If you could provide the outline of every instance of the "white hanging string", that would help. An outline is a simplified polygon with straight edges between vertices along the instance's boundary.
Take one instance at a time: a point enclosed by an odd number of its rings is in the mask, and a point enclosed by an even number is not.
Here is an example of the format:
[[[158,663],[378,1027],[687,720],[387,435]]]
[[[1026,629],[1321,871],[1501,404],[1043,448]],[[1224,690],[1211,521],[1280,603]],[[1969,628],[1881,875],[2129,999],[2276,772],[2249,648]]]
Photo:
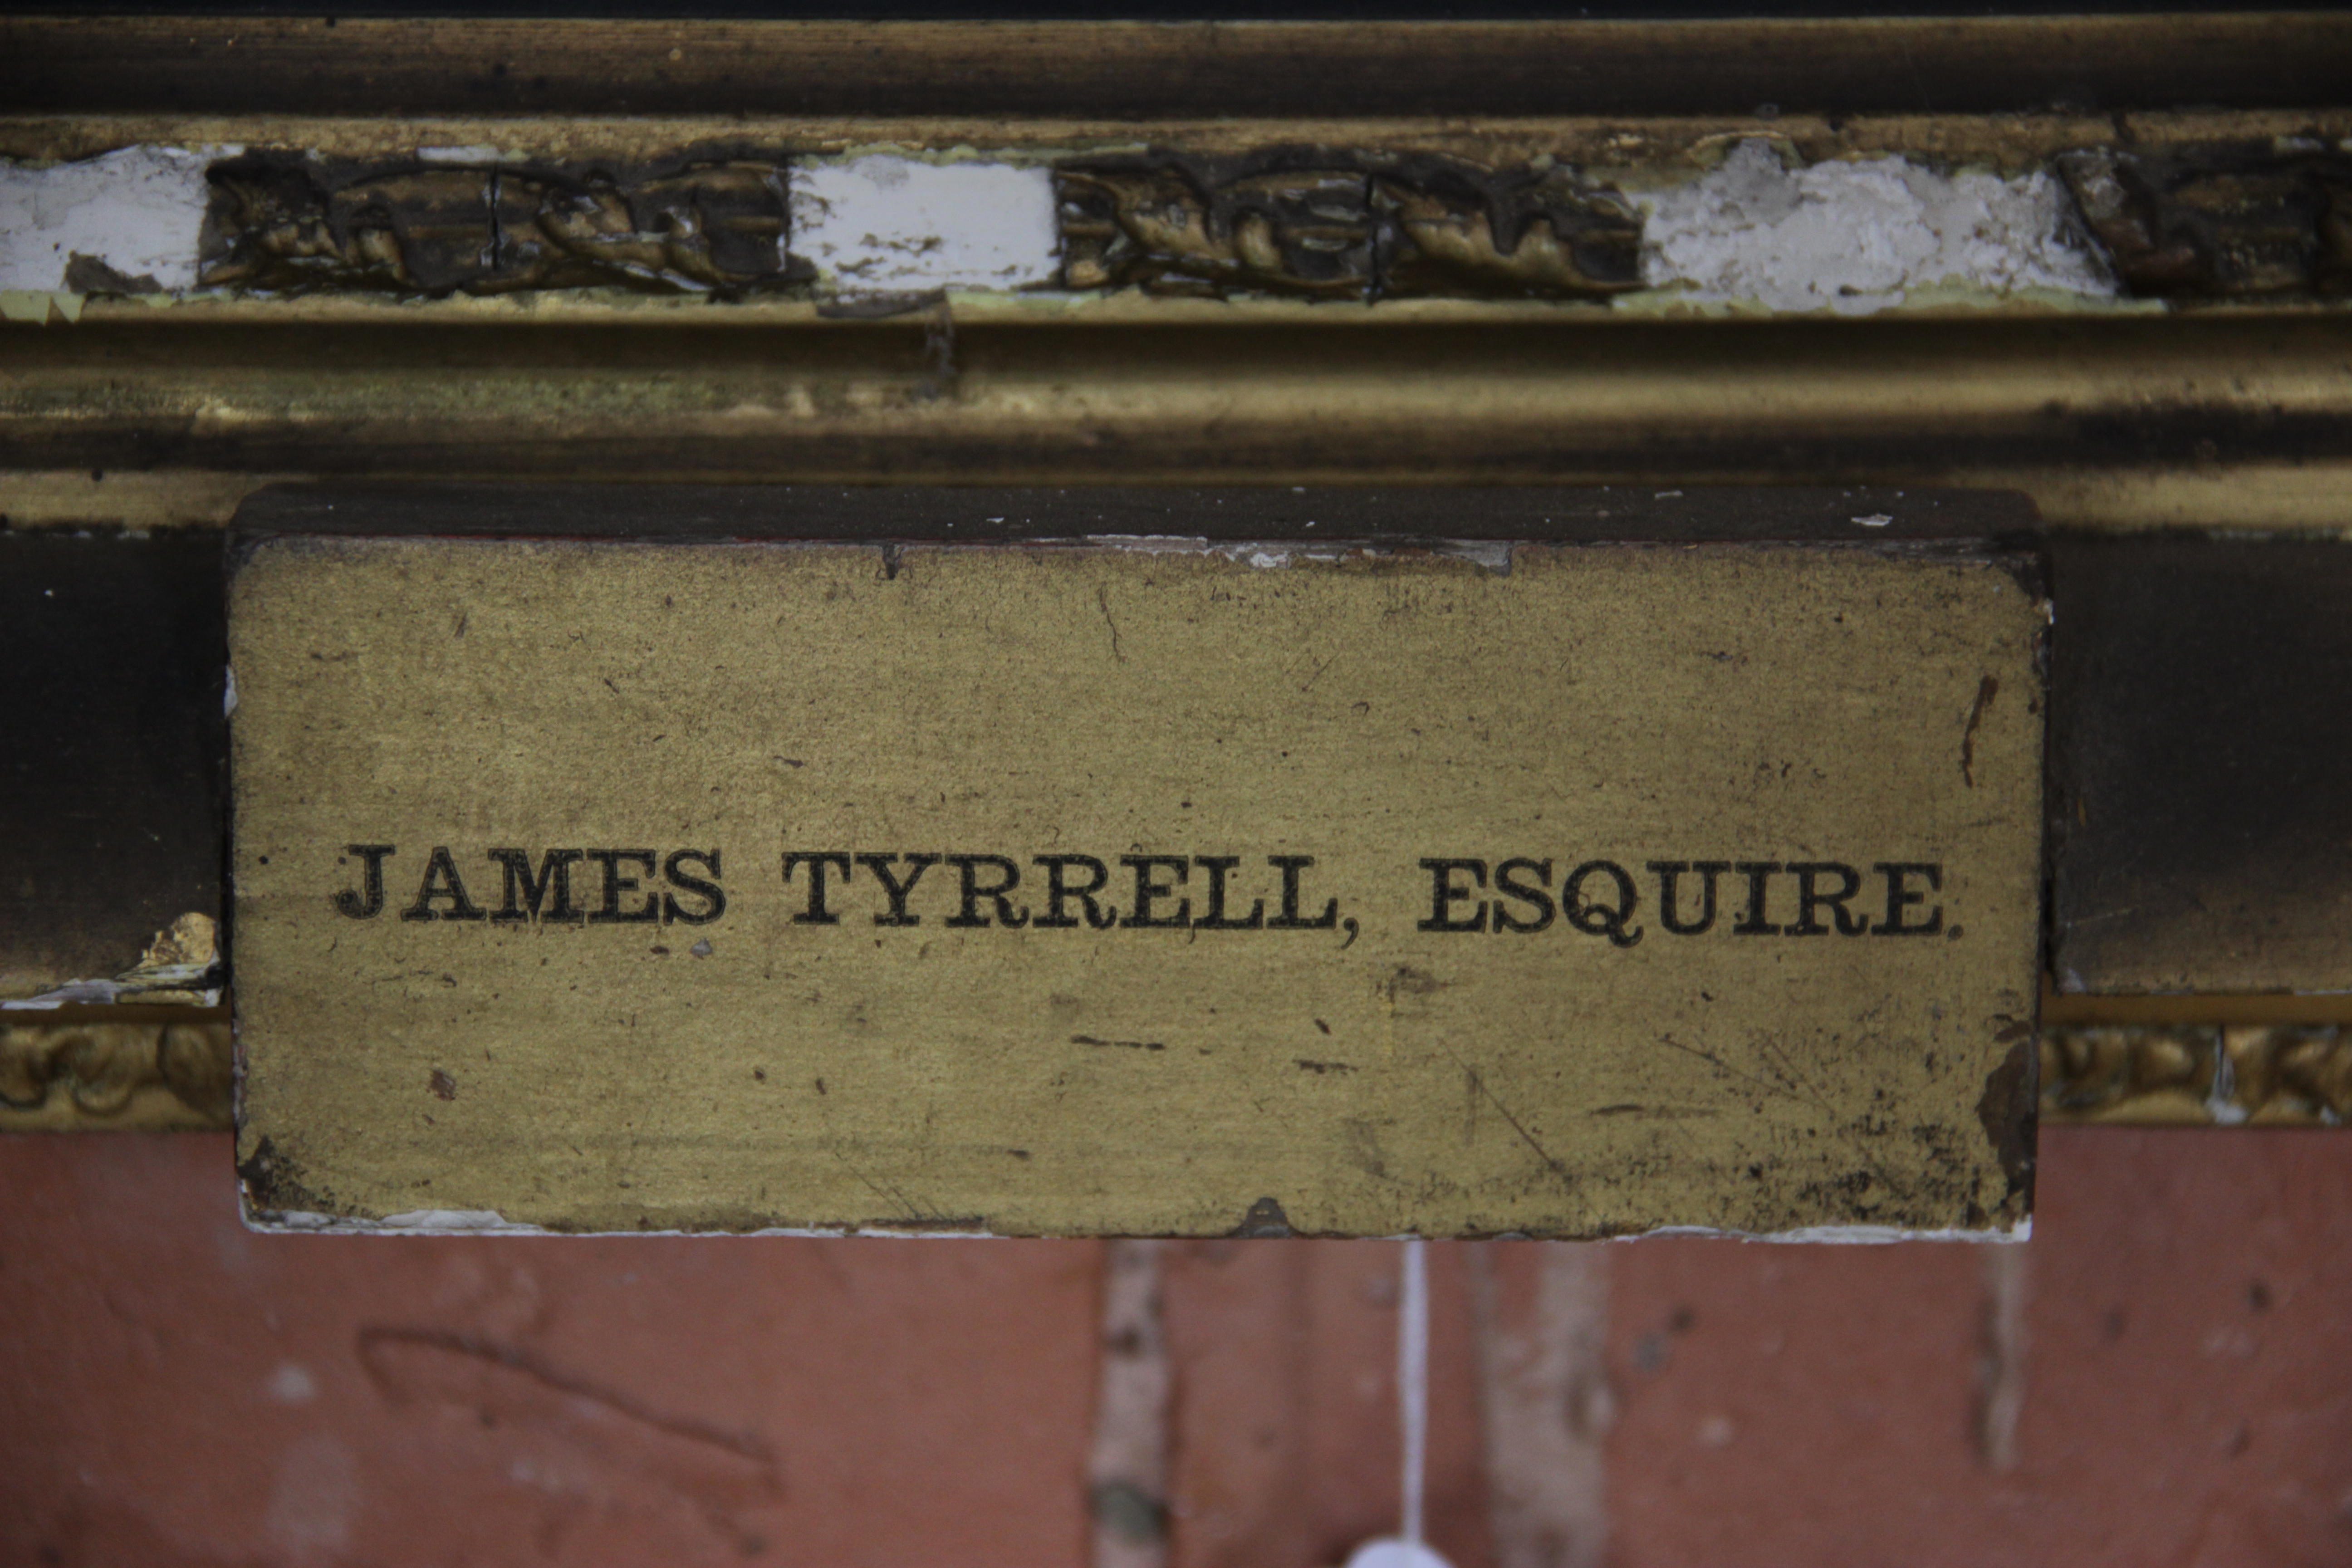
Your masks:
[[[1410,1551],[1421,1548],[1423,1535],[1423,1499],[1427,1428],[1429,1327],[1426,1242],[1418,1237],[1406,1239],[1402,1245],[1397,1371],[1401,1434],[1401,1538]]]
[[[1415,1237],[1402,1242],[1398,1304],[1397,1384],[1401,1444],[1401,1499],[1399,1536],[1365,1542],[1350,1555],[1348,1568],[1449,1568],[1444,1559],[1424,1544],[1423,1502],[1428,1415],[1429,1304],[1426,1242]]]

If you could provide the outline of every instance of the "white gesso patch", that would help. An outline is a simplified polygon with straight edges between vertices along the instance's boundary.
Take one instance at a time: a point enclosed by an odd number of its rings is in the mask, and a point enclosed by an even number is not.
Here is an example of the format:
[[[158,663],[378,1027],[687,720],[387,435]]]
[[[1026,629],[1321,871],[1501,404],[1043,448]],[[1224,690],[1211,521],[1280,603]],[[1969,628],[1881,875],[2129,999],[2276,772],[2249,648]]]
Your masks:
[[[316,1399],[318,1392],[315,1379],[307,1368],[290,1360],[278,1363],[264,1385],[268,1397],[278,1403],[289,1405],[306,1405]]]
[[[79,162],[40,167],[0,160],[0,290],[83,293],[67,279],[76,256],[87,258],[142,291],[176,292],[195,287],[201,238],[209,195],[205,171],[212,160],[235,149],[133,146]]]
[[[871,154],[840,162],[797,164],[790,172],[790,250],[816,266],[822,282],[842,294],[902,294],[944,289],[1010,290],[1053,282],[1058,274],[1056,209],[1049,170],[979,162],[932,163],[894,155]]]
[[[2034,289],[2110,297],[2117,290],[2103,261],[2074,228],[2070,206],[2058,183],[2044,173],[2009,177],[1979,173],[1943,174],[1895,155],[1862,162],[1826,162],[1790,171],[1765,142],[1748,141],[1737,147],[1721,165],[1695,182],[1648,195],[1643,262],[1644,284],[1703,300],[1753,302],[1775,310],[1867,313],[1902,303],[1912,289],[1938,286],[1998,295]]]
[[[352,1525],[362,1505],[362,1489],[356,1459],[351,1449],[331,1433],[319,1432],[299,1439],[282,1454],[263,1521],[264,1532],[284,1556],[298,1563],[340,1559],[349,1546]]]

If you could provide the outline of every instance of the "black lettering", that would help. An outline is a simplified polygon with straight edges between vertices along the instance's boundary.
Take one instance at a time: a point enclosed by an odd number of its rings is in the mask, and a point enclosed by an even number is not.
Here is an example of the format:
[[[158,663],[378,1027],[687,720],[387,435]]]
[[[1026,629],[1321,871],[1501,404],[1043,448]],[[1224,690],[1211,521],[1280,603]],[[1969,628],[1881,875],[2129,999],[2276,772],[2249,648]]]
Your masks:
[[[1279,917],[1267,922],[1269,929],[1332,929],[1338,922],[1338,901],[1335,896],[1328,900],[1321,915],[1312,920],[1301,919],[1301,873],[1317,863],[1312,856],[1268,856],[1269,864],[1279,868],[1282,875],[1281,912]]]
[[[585,858],[604,866],[602,905],[586,917],[591,923],[629,923],[656,921],[659,916],[659,899],[647,889],[646,902],[639,909],[625,910],[620,900],[624,893],[642,889],[637,879],[620,875],[620,862],[630,861],[641,864],[647,878],[654,876],[656,858],[653,850],[601,849],[585,851]]]
[[[1788,934],[1798,936],[1825,934],[1832,928],[1819,923],[1816,910],[1829,908],[1838,934],[1851,936],[1864,935],[1868,921],[1845,907],[1860,890],[1863,879],[1852,866],[1832,862],[1790,863],[1787,868],[1798,879],[1799,921],[1788,929]],[[1841,882],[1836,891],[1823,891],[1818,885],[1818,879],[1833,873]]]
[[[553,891],[552,905],[544,911],[546,919],[569,920],[580,913],[572,903],[571,867],[584,858],[580,849],[551,849],[546,852],[535,879],[527,849],[510,847],[488,849],[487,856],[500,864],[503,873],[503,906],[489,918],[495,922],[523,921],[541,915],[548,892]]]
[[[940,858],[937,854],[910,854],[905,857],[909,868],[903,882],[894,879],[887,868],[901,858],[896,855],[861,854],[856,858],[858,864],[866,866],[882,884],[889,903],[888,913],[877,913],[873,918],[875,925],[904,927],[918,925],[921,917],[908,913],[906,901],[927,868]]]
[[[997,922],[1014,929],[1027,924],[1031,916],[1025,908],[1016,911],[1006,895],[1020,884],[1018,866],[1007,858],[992,855],[949,855],[945,858],[958,868],[961,884],[961,912],[943,922],[950,927],[970,928],[988,926],[992,921],[978,910],[983,898],[994,905]],[[982,887],[978,880],[982,867],[993,867],[1002,872],[1002,879],[992,886]]]
[[[1498,933],[1506,931],[1531,932],[1546,929],[1555,921],[1555,905],[1548,890],[1552,878],[1552,861],[1517,858],[1502,861],[1494,870],[1494,887],[1498,895],[1493,908],[1493,930]],[[1519,917],[1504,907],[1504,897],[1530,905],[1537,912],[1531,920]],[[1524,870],[1536,872],[1538,882],[1531,884],[1514,879],[1514,873]]]
[[[1265,924],[1265,907],[1263,899],[1254,900],[1250,913],[1246,918],[1230,919],[1225,912],[1227,877],[1239,863],[1240,857],[1194,857],[1194,863],[1207,871],[1209,883],[1205,911],[1193,924],[1199,929],[1222,930],[1260,930]]]
[[[1080,926],[1081,919],[1065,913],[1066,902],[1075,900],[1083,907],[1083,924],[1093,930],[1108,930],[1116,922],[1117,910],[1101,908],[1095,896],[1104,889],[1110,876],[1106,863],[1084,854],[1036,857],[1034,863],[1046,868],[1046,911],[1033,921],[1036,927],[1066,929]],[[1068,887],[1066,878],[1071,867],[1083,867],[1088,871],[1088,879],[1083,887]]]
[[[1731,868],[1727,862],[1649,862],[1646,867],[1660,877],[1660,921],[1664,929],[1675,935],[1697,935],[1708,931],[1717,920],[1718,875]],[[1696,870],[1702,879],[1700,912],[1696,921],[1685,923],[1678,918],[1677,883],[1680,873]]]
[[[1183,927],[1190,924],[1190,899],[1179,899],[1174,915],[1156,918],[1151,912],[1154,903],[1175,895],[1175,889],[1189,880],[1189,860],[1183,857],[1149,856],[1122,856],[1121,864],[1134,870],[1136,889],[1132,910],[1119,924],[1124,928],[1160,927]],[[1160,869],[1173,871],[1173,884],[1162,884],[1154,879],[1153,871]]]
[[[1633,879],[1622,868],[1607,859],[1585,862],[1570,874],[1561,887],[1560,905],[1570,925],[1588,934],[1605,936],[1614,947],[1629,948],[1639,943],[1643,929],[1628,924],[1637,906],[1638,895]],[[1613,882],[1617,900],[1614,908],[1587,900],[1582,889],[1587,878],[1603,873]]]
[[[433,847],[415,902],[401,914],[404,921],[428,921],[438,919],[456,921],[478,921],[485,919],[485,912],[468,898],[446,845]],[[446,911],[436,911],[433,907],[435,900],[446,898],[451,907]]]
[[[1783,868],[1778,862],[1738,862],[1734,867],[1748,881],[1747,899],[1744,914],[1732,929],[1735,934],[1776,934],[1782,929],[1766,919],[1769,877]]]
[[[663,895],[663,920],[694,925],[708,924],[719,919],[726,910],[726,895],[717,882],[721,874],[720,851],[715,847],[708,851],[682,849],[672,852],[663,863],[664,879],[674,888],[703,901],[705,907],[701,912],[688,912],[673,894]],[[708,877],[688,874],[681,868],[688,861],[698,862],[708,870]]]
[[[1432,873],[1432,911],[1429,917],[1418,922],[1416,929],[1426,931],[1478,931],[1486,930],[1488,905],[1484,900],[1477,901],[1475,914],[1467,919],[1455,919],[1451,912],[1452,905],[1473,899],[1474,889],[1456,887],[1453,879],[1455,872],[1467,871],[1474,877],[1475,889],[1486,888],[1486,863],[1481,859],[1459,858],[1422,858],[1418,865]]]
[[[394,845],[352,844],[346,846],[345,855],[361,857],[362,861],[362,888],[356,895],[349,889],[337,891],[334,900],[335,908],[343,915],[356,919],[370,919],[381,914],[384,901],[383,860],[396,852]]]
[[[828,888],[826,873],[829,867],[838,867],[845,884],[852,876],[851,856],[845,852],[787,852],[782,858],[782,878],[788,886],[797,867],[807,865],[810,869],[809,897],[804,910],[792,917],[792,924],[838,924],[841,917],[830,909],[827,900]]]
[[[1905,912],[1908,907],[1926,902],[1925,894],[1910,890],[1905,884],[1914,874],[1924,878],[1930,891],[1941,891],[1941,868],[1939,863],[1874,863],[1874,868],[1887,878],[1887,893],[1884,923],[1871,928],[1872,934],[1891,936],[1936,934],[1944,929],[1942,906],[1934,906],[1925,922],[1906,924]]]

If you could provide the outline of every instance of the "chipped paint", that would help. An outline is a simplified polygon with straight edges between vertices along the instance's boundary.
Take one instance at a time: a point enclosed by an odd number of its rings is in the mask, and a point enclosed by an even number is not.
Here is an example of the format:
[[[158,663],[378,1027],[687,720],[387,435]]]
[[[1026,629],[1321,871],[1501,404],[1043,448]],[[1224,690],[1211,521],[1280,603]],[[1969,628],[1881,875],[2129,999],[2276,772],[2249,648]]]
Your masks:
[[[1756,304],[1776,311],[1867,314],[1905,303],[1914,290],[1937,286],[2006,295],[2038,289],[2089,298],[2109,298],[2116,288],[2104,262],[2076,230],[2063,189],[2047,174],[1941,174],[1900,156],[1788,167],[1769,142],[1752,139],[1738,145],[1718,167],[1695,182],[1647,194],[1643,259],[1644,283],[1699,301]]]
[[[496,1210],[417,1210],[391,1215],[380,1220],[299,1210],[260,1210],[247,1205],[243,1215],[247,1228],[262,1233],[608,1237],[717,1237],[901,1240],[920,1239],[1027,1240],[1023,1234],[1003,1235],[981,1227],[946,1230],[856,1226],[779,1226],[740,1230],[664,1228],[560,1229],[509,1219]],[[1688,1226],[1664,1226],[1604,1238],[1619,1243],[1661,1238],[1699,1238],[1765,1244],[1887,1245],[1914,1242],[1964,1242],[2002,1246],[2031,1241],[2033,1222],[2029,1215],[2007,1229],[1916,1229],[1866,1225],[1811,1226],[1766,1233]],[[1412,1232],[1370,1238],[1399,1242],[1414,1239]],[[1526,1238],[1519,1233],[1507,1233],[1488,1239]]]
[[[896,1240],[1010,1239],[982,1229],[936,1230],[856,1227],[772,1227],[746,1230],[661,1228],[595,1229],[558,1229],[509,1219],[496,1210],[417,1210],[391,1215],[380,1220],[299,1210],[257,1209],[246,1201],[241,1216],[247,1229],[262,1234],[313,1234],[414,1236],[468,1235],[506,1237],[766,1237],[836,1240],[853,1238]]]
[[[1299,563],[1331,563],[1355,556],[1393,556],[1397,551],[1354,544],[1320,550],[1287,542],[1213,541],[1204,537],[1168,535],[1087,535],[1081,542],[1131,553],[1202,555],[1244,563],[1260,571],[1286,570]],[[1412,553],[1462,561],[1497,575],[1509,574],[1514,545],[1500,542],[1442,540],[1416,545]],[[1303,526],[1316,527],[1310,519]]]
[[[982,162],[934,163],[902,156],[874,154],[847,160],[795,165],[789,175],[792,250],[815,265],[821,280],[837,292],[857,294],[919,293],[946,289],[1017,289],[1050,284],[1058,273],[1059,239],[1050,170]]]
[[[2031,1215],[2020,1217],[2008,1228],[1966,1229],[1948,1228],[1917,1229],[1870,1225],[1842,1225],[1796,1227],[1780,1231],[1757,1232],[1701,1226],[1663,1226],[1608,1238],[1616,1241],[1636,1241],[1653,1238],[1677,1237],[1729,1240],[1765,1244],[1817,1244],[1880,1245],[1911,1242],[1964,1242],[2001,1245],[2031,1241],[2032,1224]]]
[[[540,1227],[509,1224],[501,1215],[493,1210],[453,1210],[425,1209],[389,1215],[383,1223],[387,1230],[420,1233],[467,1233],[520,1234],[537,1231]]]
[[[2106,153],[2078,148],[2011,165],[2009,174],[1949,168],[1901,154],[1806,162],[1796,139],[1713,137],[1674,156],[1609,168],[1582,197],[1612,206],[1640,273],[1569,288],[1511,273],[1536,241],[1490,258],[1509,278],[1431,273],[1323,280],[1305,291],[1377,300],[1390,313],[1411,303],[1525,297],[1559,309],[1608,295],[1607,308],[1631,314],[1835,313],[2025,307],[2078,311],[2160,308],[2179,291],[2117,224]],[[1057,186],[1120,151],[1106,146],[924,147],[877,142],[815,159],[776,152],[697,176],[722,182],[755,169],[788,189],[789,233],[775,242],[773,266],[715,269],[700,256],[677,277],[636,255],[663,249],[656,233],[564,232],[614,277],[521,265],[554,254],[539,238],[478,279],[467,257],[405,257],[387,276],[427,295],[455,289],[604,296],[642,278],[673,288],[769,288],[823,297],[958,296],[978,308],[1054,310],[1133,293],[1127,273],[1089,263],[1100,217]],[[273,288],[202,254],[207,221],[247,246],[286,244],[289,218],[224,213],[215,164],[241,146],[131,144],[72,163],[0,162],[0,318],[77,321],[89,294],[130,295],[163,302],[211,287]],[[410,195],[472,171],[518,201],[544,153],[458,138],[414,143],[377,174]],[[1274,260],[1281,226],[1250,241],[1254,263],[1179,289],[1245,296],[1306,288]],[[1461,237],[1423,207],[1374,179],[1381,191],[1358,225],[1402,224],[1393,244],[1450,245]],[[345,279],[307,236],[297,245],[307,288],[383,287],[368,258],[341,257]],[[2262,289],[2316,287],[2317,231],[2305,222],[2282,242],[2310,265],[2262,273]],[[1359,145],[1335,163],[1393,171],[1398,154]],[[535,221],[577,226],[565,186]],[[1570,166],[1546,153],[1508,167],[1546,178]],[[2273,156],[2292,161],[2336,156],[2281,144]],[[698,236],[709,214],[671,213]],[[2290,185],[2310,174],[2298,163],[2275,174]],[[1460,172],[1510,170],[1456,160]],[[2232,291],[2210,279],[2190,292]]]
[[[485,145],[419,146],[416,150],[417,161],[428,164],[463,166],[494,165],[501,162],[505,156],[498,146]]]
[[[199,911],[179,916],[170,928],[157,933],[134,966],[112,978],[74,980],[28,997],[0,1000],[0,1011],[51,1011],[68,1005],[109,1005],[120,1003],[218,1006],[222,993],[222,974],[215,921]]]

